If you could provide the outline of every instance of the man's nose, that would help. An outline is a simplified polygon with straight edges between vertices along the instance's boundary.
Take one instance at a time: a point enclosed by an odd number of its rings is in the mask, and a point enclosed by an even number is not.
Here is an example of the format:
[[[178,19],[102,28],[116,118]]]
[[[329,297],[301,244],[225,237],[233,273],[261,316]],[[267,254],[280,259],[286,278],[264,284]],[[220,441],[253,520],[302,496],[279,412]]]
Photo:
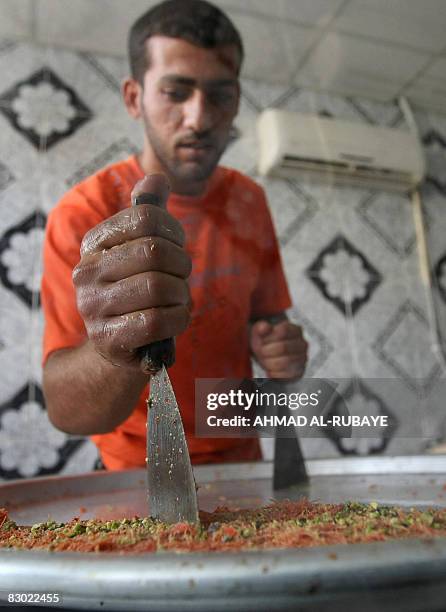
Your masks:
[[[185,103],[183,107],[184,127],[195,132],[202,132],[208,130],[213,127],[214,119],[214,114],[210,104],[207,100],[205,94],[199,90],[195,90]]]

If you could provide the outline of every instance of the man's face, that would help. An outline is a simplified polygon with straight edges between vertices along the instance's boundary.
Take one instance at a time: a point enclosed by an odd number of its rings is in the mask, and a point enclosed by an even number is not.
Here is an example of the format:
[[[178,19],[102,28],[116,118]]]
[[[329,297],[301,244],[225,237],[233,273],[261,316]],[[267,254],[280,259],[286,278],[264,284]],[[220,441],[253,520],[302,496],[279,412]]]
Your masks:
[[[183,40],[161,36],[154,36],[147,42],[150,64],[144,78],[141,103],[141,112],[149,145],[158,161],[180,191],[190,192],[188,185],[205,181],[213,172],[228,143],[233,120],[238,111],[239,87],[237,74],[239,58],[237,48],[231,45],[213,49],[200,48]]]

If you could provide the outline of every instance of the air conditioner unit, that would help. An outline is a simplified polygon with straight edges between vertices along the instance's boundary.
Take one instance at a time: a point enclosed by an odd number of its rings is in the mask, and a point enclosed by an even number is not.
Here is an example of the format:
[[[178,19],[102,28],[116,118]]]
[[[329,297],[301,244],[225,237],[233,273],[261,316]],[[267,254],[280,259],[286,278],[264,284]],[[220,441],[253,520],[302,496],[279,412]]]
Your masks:
[[[274,109],[266,109],[258,118],[259,151],[258,170],[261,175],[270,175],[286,178],[312,180],[341,184],[348,184],[368,188],[405,192],[413,190],[424,178],[425,170],[425,163],[423,151],[420,141],[412,132],[360,123]]]

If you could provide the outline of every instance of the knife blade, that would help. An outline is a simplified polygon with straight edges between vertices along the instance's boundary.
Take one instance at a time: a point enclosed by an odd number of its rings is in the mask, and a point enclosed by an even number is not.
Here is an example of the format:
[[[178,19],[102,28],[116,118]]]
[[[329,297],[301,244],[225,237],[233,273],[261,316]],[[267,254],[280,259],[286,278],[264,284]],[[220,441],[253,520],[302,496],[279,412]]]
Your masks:
[[[175,395],[166,369],[175,362],[175,345],[173,337],[149,344],[140,349],[141,365],[143,371],[150,375],[147,423],[147,464],[149,513],[152,517],[167,523],[186,522],[199,523],[198,506],[195,482],[181,416]],[[168,192],[165,175],[149,175],[136,184],[131,195],[132,205],[149,204],[161,207],[165,206]]]
[[[147,447],[149,502],[151,516],[168,523],[181,522],[198,522],[198,507],[195,482],[184,432],[183,424],[171,383],[164,364],[161,369],[151,377],[148,416],[148,426]]]
[[[308,482],[309,481],[304,458],[299,441],[296,430],[291,430],[292,434],[290,436],[290,430],[287,426],[278,425],[275,429],[274,445],[273,480],[273,490],[279,490]],[[274,384],[279,387],[280,392],[287,394],[295,391],[293,383],[289,384],[286,380],[274,379]],[[287,319],[285,313],[280,313],[265,318],[270,324],[274,326]],[[279,417],[287,417],[291,414],[287,405],[279,405],[277,415]]]

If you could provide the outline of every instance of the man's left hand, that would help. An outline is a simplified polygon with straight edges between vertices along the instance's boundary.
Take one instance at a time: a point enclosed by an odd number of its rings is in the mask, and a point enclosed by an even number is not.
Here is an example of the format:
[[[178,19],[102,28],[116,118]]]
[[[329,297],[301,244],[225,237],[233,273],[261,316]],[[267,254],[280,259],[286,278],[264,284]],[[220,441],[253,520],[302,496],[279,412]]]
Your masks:
[[[260,320],[252,325],[250,340],[251,351],[260,365],[266,372],[267,378],[277,378],[298,379],[303,376],[307,360],[308,344],[303,336],[302,328],[285,319],[274,325],[264,320]]]

